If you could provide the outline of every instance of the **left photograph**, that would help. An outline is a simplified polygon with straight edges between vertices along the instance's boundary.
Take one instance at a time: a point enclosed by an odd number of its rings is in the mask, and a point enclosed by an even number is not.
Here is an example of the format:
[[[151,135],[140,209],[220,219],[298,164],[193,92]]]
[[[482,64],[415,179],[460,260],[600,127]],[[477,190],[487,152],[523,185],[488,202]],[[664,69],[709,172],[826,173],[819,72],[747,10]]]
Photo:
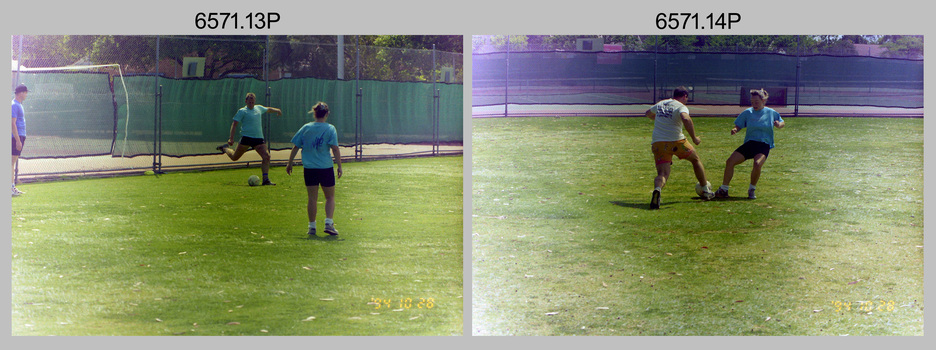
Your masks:
[[[463,332],[463,37],[459,35],[201,36],[112,35],[12,35],[11,39],[12,169],[11,291],[12,335],[104,336],[333,335],[341,336],[401,335],[460,336]]]

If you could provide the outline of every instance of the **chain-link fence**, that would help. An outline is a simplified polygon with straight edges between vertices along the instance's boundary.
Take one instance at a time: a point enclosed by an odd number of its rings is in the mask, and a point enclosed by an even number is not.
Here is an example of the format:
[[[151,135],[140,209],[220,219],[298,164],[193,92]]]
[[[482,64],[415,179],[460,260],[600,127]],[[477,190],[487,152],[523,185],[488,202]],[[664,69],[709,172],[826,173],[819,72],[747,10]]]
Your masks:
[[[841,106],[864,109],[864,113],[872,114],[882,108],[923,110],[923,58],[914,59],[855,55],[837,56],[816,53],[802,54],[805,49],[789,46],[739,50],[708,48],[692,51],[675,51],[661,44],[654,45],[652,51],[630,51],[621,49],[620,45],[604,46],[599,39],[594,47],[575,47],[569,50],[534,51],[531,47],[542,44],[514,41],[507,36],[501,36],[502,41],[473,39],[472,107],[490,107],[483,113],[509,115],[507,106],[646,105],[670,96],[675,87],[684,86],[690,88],[690,102],[701,105],[735,106],[747,104],[748,91],[753,88],[766,88],[773,92],[769,104],[776,106],[790,106],[794,113],[802,106]],[[549,107],[563,112],[570,109]],[[527,113],[531,108],[519,108]]]
[[[21,158],[27,161],[99,156],[92,162],[74,162],[80,169],[48,164],[22,167],[21,176],[150,168],[157,171],[175,166],[186,167],[221,165],[228,162],[203,155],[220,155],[215,148],[229,138],[233,114],[243,105],[248,91],[257,94],[257,104],[280,108],[284,116],[266,115],[263,120],[264,135],[271,150],[291,149],[290,139],[302,125],[312,120],[308,112],[319,100],[329,104],[331,111],[328,122],[337,127],[340,146],[352,150],[342,155],[357,158],[460,153],[462,141],[462,105],[463,53],[359,45],[357,36],[12,36],[13,85],[24,83],[31,89],[25,107],[29,140]]]

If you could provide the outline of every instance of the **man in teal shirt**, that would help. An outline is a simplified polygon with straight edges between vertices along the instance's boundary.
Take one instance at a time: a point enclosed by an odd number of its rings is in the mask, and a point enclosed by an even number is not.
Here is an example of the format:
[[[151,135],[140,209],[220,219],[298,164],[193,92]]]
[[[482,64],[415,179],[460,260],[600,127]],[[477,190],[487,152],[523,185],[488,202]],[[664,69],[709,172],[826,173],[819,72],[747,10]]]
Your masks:
[[[263,137],[262,124],[262,114],[267,113],[275,113],[280,117],[282,114],[281,110],[277,108],[264,106],[255,104],[256,98],[255,93],[248,93],[245,98],[246,106],[238,110],[233,119],[234,120],[231,126],[229,139],[226,144],[222,144],[217,149],[228,156],[232,161],[236,161],[251,148],[255,149],[262,159],[261,165],[263,178],[263,185],[276,185],[269,180],[270,155],[268,148]],[[241,138],[235,151],[230,148],[234,143],[234,138],[238,125],[241,125]]]

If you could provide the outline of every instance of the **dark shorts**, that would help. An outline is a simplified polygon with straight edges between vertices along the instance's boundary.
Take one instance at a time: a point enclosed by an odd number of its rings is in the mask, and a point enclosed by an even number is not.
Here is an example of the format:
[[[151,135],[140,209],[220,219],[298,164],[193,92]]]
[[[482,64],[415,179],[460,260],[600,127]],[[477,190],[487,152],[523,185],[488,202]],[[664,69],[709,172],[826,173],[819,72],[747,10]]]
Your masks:
[[[12,151],[12,155],[15,156],[20,156],[23,149],[17,150],[16,145],[16,139],[12,137],[11,138],[12,146],[11,144]],[[25,144],[26,136],[19,136],[20,139],[23,145],[23,148],[25,148]]]
[[[306,186],[315,186],[320,185],[323,187],[333,187],[336,183],[334,171],[334,168],[316,169],[303,168],[304,170],[304,178]]]
[[[770,148],[769,144],[763,142],[755,141],[749,141],[738,147],[735,151],[743,155],[746,159],[750,159],[754,158],[758,154],[764,154],[765,156],[769,156]]]
[[[265,144],[265,140],[262,138],[255,138],[244,136],[243,135],[239,143],[240,145],[244,145],[250,147],[255,147],[260,145]]]

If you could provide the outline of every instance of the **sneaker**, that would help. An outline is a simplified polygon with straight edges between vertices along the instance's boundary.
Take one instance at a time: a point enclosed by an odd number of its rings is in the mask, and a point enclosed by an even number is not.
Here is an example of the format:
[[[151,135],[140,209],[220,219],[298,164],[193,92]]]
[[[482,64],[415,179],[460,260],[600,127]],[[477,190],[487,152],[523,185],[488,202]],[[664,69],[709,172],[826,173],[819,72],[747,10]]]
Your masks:
[[[716,195],[714,192],[710,191],[705,191],[701,196],[704,201],[712,200]]]
[[[310,238],[316,236],[316,229],[314,228],[309,228],[307,233]]]
[[[716,198],[729,198],[728,191],[721,188],[720,188],[715,191],[714,196]]]
[[[264,186],[275,186],[276,184],[271,182],[270,180],[264,180],[262,184]]]
[[[332,236],[336,236],[338,235],[338,231],[335,229],[334,224],[326,224],[325,227],[324,232]]]
[[[749,189],[748,192],[748,199],[756,199],[755,192],[755,190],[753,189]]]
[[[12,197],[17,197],[25,193],[21,191],[14,187],[12,189]]]
[[[660,191],[654,190],[652,196],[651,202],[650,205],[650,209],[659,209],[660,207]]]
[[[216,146],[216,150],[221,151],[223,153],[224,153],[224,149],[230,147],[228,144],[225,143],[221,145],[217,147]]]

